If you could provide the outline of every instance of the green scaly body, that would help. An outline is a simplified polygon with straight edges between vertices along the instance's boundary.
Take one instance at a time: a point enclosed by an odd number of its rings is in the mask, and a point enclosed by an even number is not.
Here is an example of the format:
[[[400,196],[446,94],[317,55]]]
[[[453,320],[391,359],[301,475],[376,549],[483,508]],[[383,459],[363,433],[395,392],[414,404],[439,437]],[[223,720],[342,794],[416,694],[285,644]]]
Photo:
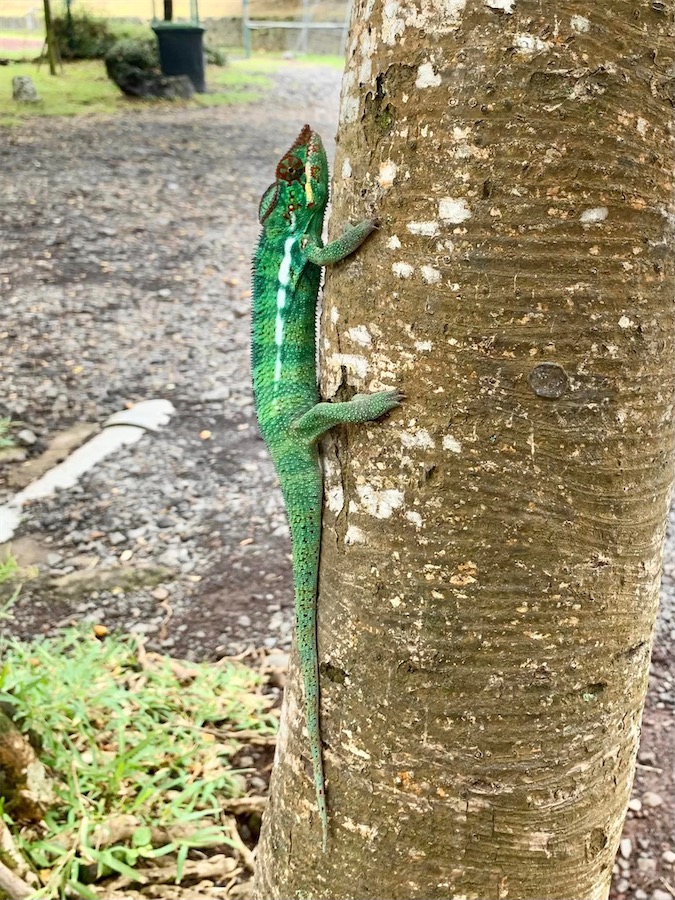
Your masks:
[[[317,649],[316,610],[323,491],[317,441],[329,429],[339,423],[358,423],[378,418],[401,402],[397,390],[357,396],[345,403],[321,403],[317,387],[315,334],[316,310],[322,265],[333,263],[354,252],[376,226],[369,220],[347,229],[341,238],[323,246],[321,236],[328,195],[328,164],[320,136],[306,125],[277,166],[276,179],[261,198],[259,217],[263,229],[253,261],[252,371],[256,410],[261,432],[276,468],[285,503],[291,531],[297,643],[303,682],[306,720],[324,850],[327,842],[327,817],[319,719],[319,675]]]

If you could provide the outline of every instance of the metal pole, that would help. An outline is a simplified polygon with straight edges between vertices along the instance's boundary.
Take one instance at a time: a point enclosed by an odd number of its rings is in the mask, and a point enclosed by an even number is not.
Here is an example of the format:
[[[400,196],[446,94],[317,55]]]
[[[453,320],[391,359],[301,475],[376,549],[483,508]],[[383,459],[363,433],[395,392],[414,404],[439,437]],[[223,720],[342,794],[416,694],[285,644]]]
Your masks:
[[[249,26],[248,9],[248,0],[242,0],[242,26],[245,55],[246,59],[251,57],[251,35]]]
[[[307,55],[308,51],[309,15],[309,0],[303,0],[303,26],[301,34],[301,54]]]

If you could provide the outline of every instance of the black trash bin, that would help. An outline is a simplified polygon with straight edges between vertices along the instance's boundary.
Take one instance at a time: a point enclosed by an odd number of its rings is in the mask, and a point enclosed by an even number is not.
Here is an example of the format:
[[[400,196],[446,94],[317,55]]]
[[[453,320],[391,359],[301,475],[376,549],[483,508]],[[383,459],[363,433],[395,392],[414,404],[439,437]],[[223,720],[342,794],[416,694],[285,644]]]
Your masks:
[[[161,71],[165,75],[187,75],[193,83],[196,92],[202,93],[206,92],[205,77],[205,63],[203,43],[204,28],[198,25],[182,23],[160,22],[152,26],[158,40]]]

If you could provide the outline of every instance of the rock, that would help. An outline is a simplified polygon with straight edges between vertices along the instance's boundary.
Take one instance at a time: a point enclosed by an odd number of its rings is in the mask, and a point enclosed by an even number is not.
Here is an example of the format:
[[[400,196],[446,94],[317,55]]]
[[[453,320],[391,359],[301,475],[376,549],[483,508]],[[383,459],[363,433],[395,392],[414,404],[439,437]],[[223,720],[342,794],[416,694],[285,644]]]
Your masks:
[[[26,458],[26,449],[19,447],[5,447],[0,449],[0,464],[16,462],[23,462]]]
[[[12,80],[12,92],[13,100],[19,103],[36,103],[40,100],[33,82],[29,76],[15,76]]]
[[[629,859],[632,853],[632,842],[630,838],[622,838],[620,842],[620,852],[621,856],[625,859]]]
[[[237,624],[242,627],[246,628],[250,627],[252,623],[250,617],[245,614],[241,614],[237,619]]]
[[[56,552],[48,552],[47,555],[47,562],[49,566],[53,567],[58,566],[59,563],[63,561],[63,554]]]
[[[639,871],[644,873],[651,874],[655,874],[657,865],[656,860],[652,858],[639,858],[637,862],[637,867]]]
[[[649,792],[645,793],[642,797],[642,802],[643,806],[651,808],[655,808],[660,806],[664,803],[662,796],[655,792]]]
[[[627,892],[630,886],[628,880],[622,877],[616,884],[616,889],[618,893],[623,894]]]
[[[113,589],[130,590],[150,586],[170,579],[170,573],[164,568],[146,565],[140,565],[136,567],[120,567],[83,571],[76,571],[70,574],[48,580],[46,585],[48,590],[61,597],[77,599],[90,596],[96,591]]]
[[[27,428],[23,429],[17,433],[16,438],[18,442],[25,446],[31,446],[37,442],[37,437],[33,431]]]
[[[151,596],[158,601],[163,601],[169,598],[169,592],[166,588],[162,587],[158,587],[151,592]]]
[[[105,423],[106,428],[110,426],[120,426],[125,425],[136,426],[147,430],[154,431],[167,424],[175,410],[171,402],[164,399],[153,399],[138,402],[131,407],[115,413],[108,418]]]
[[[108,535],[108,539],[110,543],[114,546],[125,543],[127,539],[125,535],[122,532],[116,531]]]
[[[634,893],[634,900],[648,900],[648,896],[646,892],[641,889],[637,889]]]
[[[268,667],[276,669],[280,669],[287,670],[289,659],[289,654],[278,650],[275,650],[267,655],[265,662]]]
[[[230,387],[225,385],[215,387],[211,390],[204,393],[201,398],[202,402],[215,402],[228,399],[230,397],[231,391]]]
[[[98,426],[86,423],[81,423],[66,430],[56,434],[49,442],[46,450],[40,456],[30,460],[26,465],[11,473],[8,479],[12,487],[23,488],[41,476],[60,462],[74,450],[81,445],[98,430]]]
[[[109,71],[109,76],[125,95],[145,99],[162,99],[166,100],[191,99],[194,95],[194,86],[187,75],[169,76],[143,71],[130,66],[119,66],[113,76]]]
[[[642,801],[638,798],[631,798],[628,804],[628,809],[634,812],[640,812],[642,809]]]
[[[673,895],[668,891],[660,889],[655,889],[652,893],[651,900],[673,900]]]
[[[662,855],[662,859],[666,864],[671,865],[675,864],[675,852],[669,849],[664,851]]]
[[[656,754],[652,751],[641,751],[638,756],[638,762],[643,765],[656,766]]]
[[[151,622],[138,622],[131,625],[129,629],[130,633],[147,634],[153,634],[158,631],[158,625]]]
[[[269,624],[269,629],[272,631],[276,631],[281,630],[282,626],[283,626],[285,617],[283,612],[280,611],[275,613],[271,618]]]

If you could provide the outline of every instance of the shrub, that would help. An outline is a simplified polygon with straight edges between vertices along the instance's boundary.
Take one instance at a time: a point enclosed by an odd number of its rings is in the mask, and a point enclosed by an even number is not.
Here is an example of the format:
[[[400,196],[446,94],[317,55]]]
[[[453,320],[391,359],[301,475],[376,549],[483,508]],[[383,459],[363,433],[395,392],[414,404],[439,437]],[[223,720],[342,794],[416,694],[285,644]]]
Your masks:
[[[220,67],[226,66],[227,62],[226,55],[221,50],[205,45],[204,50],[206,62],[209,64]]]
[[[53,18],[53,32],[59,53],[62,59],[95,59],[102,58],[118,38],[105,20],[92,17],[83,12],[69,17],[61,16]]]
[[[115,42],[108,50],[105,55],[106,70],[111,80],[116,80],[115,75],[122,69],[134,68],[144,72],[159,68],[159,58],[156,42],[154,36],[147,39],[125,39]]]

